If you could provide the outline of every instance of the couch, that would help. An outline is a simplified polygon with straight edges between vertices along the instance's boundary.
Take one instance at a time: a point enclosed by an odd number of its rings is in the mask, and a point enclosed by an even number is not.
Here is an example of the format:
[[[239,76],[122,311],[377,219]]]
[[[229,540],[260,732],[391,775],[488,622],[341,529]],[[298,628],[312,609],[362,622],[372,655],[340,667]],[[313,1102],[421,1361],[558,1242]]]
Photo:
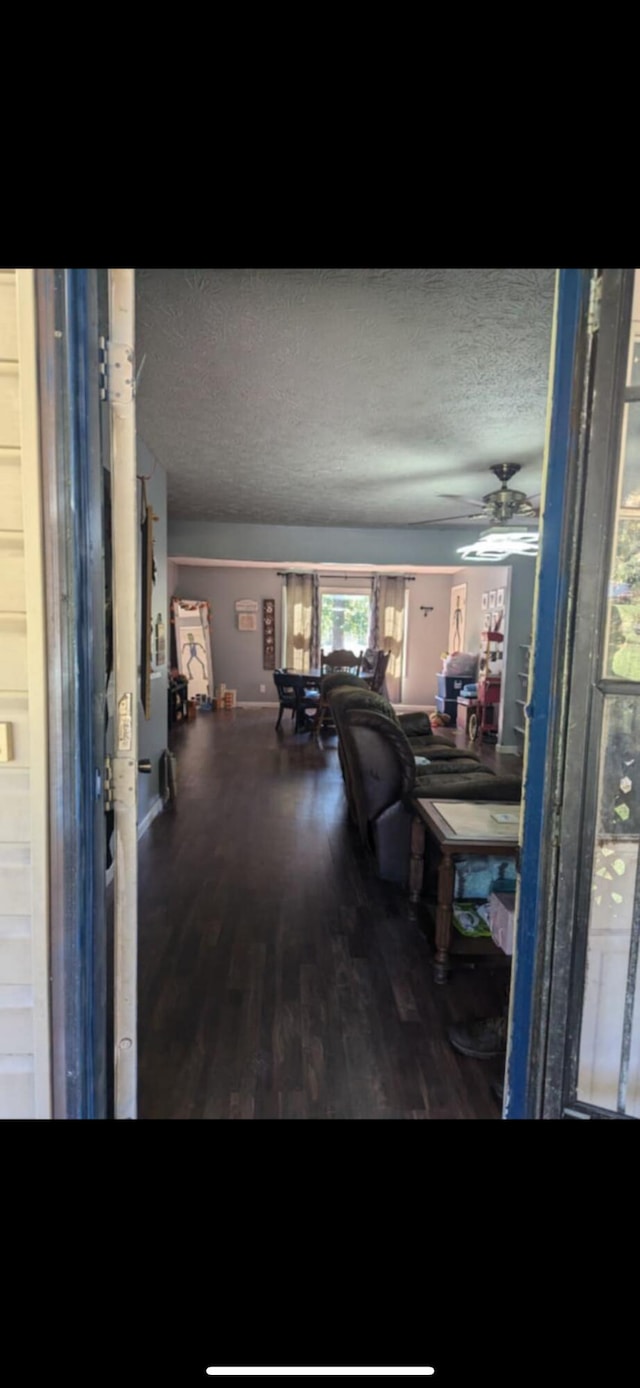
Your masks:
[[[362,841],[374,849],[379,877],[406,885],[409,875],[412,803],[413,798],[494,800],[516,803],[521,799],[521,776],[501,774],[483,765],[476,754],[455,746],[452,740],[433,734],[427,713],[398,715],[386,699],[362,687],[339,685],[335,676],[333,685],[322,690],[337,729],[339,754],[350,816],[358,828]]]

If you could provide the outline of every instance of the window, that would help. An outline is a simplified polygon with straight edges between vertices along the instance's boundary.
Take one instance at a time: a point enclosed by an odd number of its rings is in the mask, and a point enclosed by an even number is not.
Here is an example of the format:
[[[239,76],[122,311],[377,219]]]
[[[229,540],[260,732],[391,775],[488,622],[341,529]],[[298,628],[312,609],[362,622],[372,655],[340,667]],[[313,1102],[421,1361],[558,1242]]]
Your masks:
[[[321,592],[321,647],[326,652],[341,649],[348,649],[357,652],[367,647],[370,617],[370,596],[368,592],[339,593],[335,592]]]

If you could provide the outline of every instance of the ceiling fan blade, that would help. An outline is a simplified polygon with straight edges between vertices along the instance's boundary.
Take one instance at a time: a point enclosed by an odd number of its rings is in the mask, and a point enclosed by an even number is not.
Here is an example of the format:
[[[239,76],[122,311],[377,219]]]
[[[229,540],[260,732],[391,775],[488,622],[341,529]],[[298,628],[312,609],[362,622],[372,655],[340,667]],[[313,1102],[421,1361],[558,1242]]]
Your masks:
[[[476,498],[471,498],[463,496],[450,494],[438,494],[438,499],[448,499],[484,507],[485,503],[484,500]]]
[[[439,518],[435,518],[431,520],[424,520],[420,522],[413,522],[405,523],[409,526],[423,527],[431,525],[448,523],[454,521],[460,521],[466,519],[472,519],[486,520],[487,517],[475,512],[449,517]]]

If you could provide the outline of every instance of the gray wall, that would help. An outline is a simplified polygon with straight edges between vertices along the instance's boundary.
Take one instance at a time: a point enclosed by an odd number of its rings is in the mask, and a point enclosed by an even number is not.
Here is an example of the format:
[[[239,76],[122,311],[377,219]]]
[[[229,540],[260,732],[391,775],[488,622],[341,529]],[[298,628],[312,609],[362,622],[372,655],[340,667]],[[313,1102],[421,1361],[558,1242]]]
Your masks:
[[[154,659],[155,655],[155,623],[160,612],[165,625],[167,662],[169,657],[170,637],[167,600],[167,522],[166,473],[139,436],[137,442],[137,472],[150,478],[146,483],[148,501],[158,518],[154,526],[154,541],[157,575],[152,596],[152,611],[154,627]],[[152,765],[151,774],[138,776],[138,823],[142,821],[159,792],[159,763],[161,754],[166,747],[168,734],[167,663],[159,671],[151,680],[151,717],[146,721],[141,704],[139,708],[139,758],[150,758]]]
[[[282,581],[273,570],[265,569],[179,566],[175,596],[187,599],[207,600],[211,607],[211,634],[212,660],[215,684],[224,683],[230,689],[235,689],[238,702],[277,702],[272,672],[263,670],[262,599],[270,597],[275,600],[276,650],[276,666],[281,662],[281,609]],[[258,602],[257,632],[239,632],[234,604],[237,599],[251,599]],[[265,693],[261,692],[260,685],[265,685]]]
[[[483,528],[367,528],[266,526],[172,520],[169,524],[168,550],[174,561],[181,557],[266,561],[283,565],[356,562],[371,565],[391,564],[408,568],[415,564],[450,565],[458,563],[457,547],[470,542]],[[255,701],[270,697],[270,679],[261,668],[261,633],[242,635],[231,629],[234,597],[276,596],[277,661],[280,657],[280,585],[267,570],[221,570],[180,566],[180,596],[210,598],[215,592],[224,599],[219,615],[220,629],[216,640],[214,611],[213,655],[215,679],[237,689],[238,700]],[[523,656],[518,643],[530,641],[535,575],[535,560],[513,557],[509,565],[466,565],[468,627],[465,643],[478,650],[481,618],[481,593],[487,588],[507,586],[506,657],[503,678],[502,745],[513,746],[523,743],[512,730],[523,714],[514,701],[522,694],[518,674]],[[428,585],[446,579],[448,590],[460,576],[422,575],[411,587],[409,623],[410,655],[403,698],[409,703],[432,703],[435,696],[434,674],[438,672],[440,653],[447,645],[449,601],[447,597],[445,627],[441,596],[432,604]],[[253,575],[254,590],[243,592],[237,591],[237,573]],[[216,588],[218,573],[225,573],[233,591]],[[421,601],[437,609],[425,619],[418,611]],[[267,695],[260,696],[259,683],[267,684]],[[417,667],[412,637],[418,639]],[[512,579],[501,582],[510,569]]]
[[[314,563],[334,563],[338,566],[347,562],[356,562],[371,565],[449,565],[461,562],[456,552],[457,547],[470,543],[485,527],[462,529],[430,527],[426,529],[398,527],[394,529],[376,528],[262,526],[172,519],[169,524],[169,553],[172,558],[269,561],[279,564]]]
[[[467,584],[465,636],[464,646],[467,652],[480,652],[480,640],[484,613],[482,609],[482,594],[500,588],[505,588],[505,603],[508,604],[508,591],[510,571],[507,566],[487,565],[469,565],[459,574],[452,577],[451,584],[455,585],[463,582]],[[502,630],[506,631],[506,611]]]
[[[177,594],[178,566],[173,560],[167,560],[167,612],[170,617],[170,606],[171,598]]]

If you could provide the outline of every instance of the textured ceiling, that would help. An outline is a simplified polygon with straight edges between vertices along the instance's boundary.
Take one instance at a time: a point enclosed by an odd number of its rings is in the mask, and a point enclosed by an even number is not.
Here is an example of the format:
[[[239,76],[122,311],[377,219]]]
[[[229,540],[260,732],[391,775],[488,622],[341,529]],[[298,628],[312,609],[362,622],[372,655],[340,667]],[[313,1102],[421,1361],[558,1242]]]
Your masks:
[[[297,525],[396,525],[429,518],[463,515],[473,507],[437,497],[442,492],[475,499],[499,485],[487,469],[495,462],[514,461],[524,465],[513,486],[530,494],[540,491],[555,272],[532,269],[341,269],[237,270],[139,269],[137,277],[137,361],[144,362],[137,395],[138,430],[168,473],[169,511],[174,517]]]

